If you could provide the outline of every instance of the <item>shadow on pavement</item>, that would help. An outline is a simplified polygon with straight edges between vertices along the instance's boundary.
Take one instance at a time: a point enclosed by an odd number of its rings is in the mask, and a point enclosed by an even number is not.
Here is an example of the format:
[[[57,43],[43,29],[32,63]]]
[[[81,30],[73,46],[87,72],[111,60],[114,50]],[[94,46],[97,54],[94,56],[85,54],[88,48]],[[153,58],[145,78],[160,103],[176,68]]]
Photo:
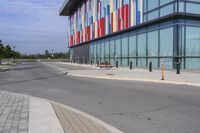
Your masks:
[[[8,82],[0,83],[0,85],[4,85],[11,84],[20,83],[33,81],[45,79],[56,78],[57,77],[61,77],[65,75],[67,75],[67,73],[65,73],[61,74],[52,76],[40,77],[31,79],[23,80],[14,81]]]

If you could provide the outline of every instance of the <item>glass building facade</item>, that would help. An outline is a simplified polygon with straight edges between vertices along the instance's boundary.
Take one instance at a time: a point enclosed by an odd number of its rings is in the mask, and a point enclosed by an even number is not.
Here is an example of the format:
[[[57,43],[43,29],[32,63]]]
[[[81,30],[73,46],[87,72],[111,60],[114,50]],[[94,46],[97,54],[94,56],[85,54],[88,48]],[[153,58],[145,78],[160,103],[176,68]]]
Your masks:
[[[151,61],[154,68],[161,68],[161,61],[164,61],[165,68],[170,69],[174,69],[177,67],[177,63],[180,63],[182,69],[200,69],[200,0],[142,0],[142,21],[141,23],[108,35],[87,41],[74,46],[70,47],[71,61],[82,63],[88,63],[92,62],[94,65],[98,62],[110,62],[114,67],[117,61],[121,67],[128,67],[132,63],[134,67],[144,68],[148,67],[148,66]]]

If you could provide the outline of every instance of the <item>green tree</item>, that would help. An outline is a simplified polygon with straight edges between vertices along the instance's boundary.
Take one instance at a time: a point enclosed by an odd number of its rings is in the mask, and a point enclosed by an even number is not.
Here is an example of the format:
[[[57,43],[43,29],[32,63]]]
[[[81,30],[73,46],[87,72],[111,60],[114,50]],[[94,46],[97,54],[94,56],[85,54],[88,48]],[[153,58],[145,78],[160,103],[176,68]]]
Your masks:
[[[1,61],[3,57],[3,49],[4,47],[1,40],[0,41],[0,63],[1,65]]]
[[[6,45],[4,48],[4,53],[3,51],[4,57],[5,58],[7,58],[8,59],[12,57],[13,56],[13,52],[10,46],[11,45]]]
[[[50,57],[50,54],[48,50],[45,50],[45,57],[48,58]]]

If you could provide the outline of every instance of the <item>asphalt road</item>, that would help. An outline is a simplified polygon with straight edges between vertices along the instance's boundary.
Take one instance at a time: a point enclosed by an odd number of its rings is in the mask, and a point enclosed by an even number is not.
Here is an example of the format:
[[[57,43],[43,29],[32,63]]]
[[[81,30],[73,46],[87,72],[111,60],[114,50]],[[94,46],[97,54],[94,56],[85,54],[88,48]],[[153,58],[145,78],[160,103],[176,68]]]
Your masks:
[[[10,71],[4,72],[0,72],[0,90],[10,91],[44,98],[56,101],[75,108],[92,115],[127,133],[200,133],[200,88],[185,86],[181,86],[149,83],[126,81],[122,81],[104,80],[84,78],[71,77],[41,63],[25,63],[17,67],[12,68]],[[78,67],[72,67],[66,66],[69,70],[74,69],[81,69]]]

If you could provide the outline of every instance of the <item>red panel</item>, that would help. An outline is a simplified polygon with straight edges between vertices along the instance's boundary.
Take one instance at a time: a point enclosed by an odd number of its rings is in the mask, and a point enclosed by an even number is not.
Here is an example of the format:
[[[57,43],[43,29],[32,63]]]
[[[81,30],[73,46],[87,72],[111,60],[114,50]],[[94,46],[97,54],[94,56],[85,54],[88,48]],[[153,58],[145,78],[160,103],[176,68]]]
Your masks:
[[[105,36],[105,18],[101,18],[100,21],[100,25],[101,37]]]
[[[100,37],[100,28],[98,28],[98,37]]]
[[[129,7],[127,3],[126,8],[126,23],[125,27],[128,28],[129,26]]]
[[[79,45],[80,41],[80,32],[78,32],[77,35],[77,42]]]
[[[122,9],[122,17],[121,21],[122,25],[121,29],[124,29],[125,19],[125,6],[123,6]]]
[[[87,28],[85,28],[84,32],[85,30],[85,43],[87,40]]]
[[[88,26],[87,29],[87,41],[90,41],[90,26]]]
[[[71,35],[71,39],[70,44],[71,48],[73,45],[73,35]]]

